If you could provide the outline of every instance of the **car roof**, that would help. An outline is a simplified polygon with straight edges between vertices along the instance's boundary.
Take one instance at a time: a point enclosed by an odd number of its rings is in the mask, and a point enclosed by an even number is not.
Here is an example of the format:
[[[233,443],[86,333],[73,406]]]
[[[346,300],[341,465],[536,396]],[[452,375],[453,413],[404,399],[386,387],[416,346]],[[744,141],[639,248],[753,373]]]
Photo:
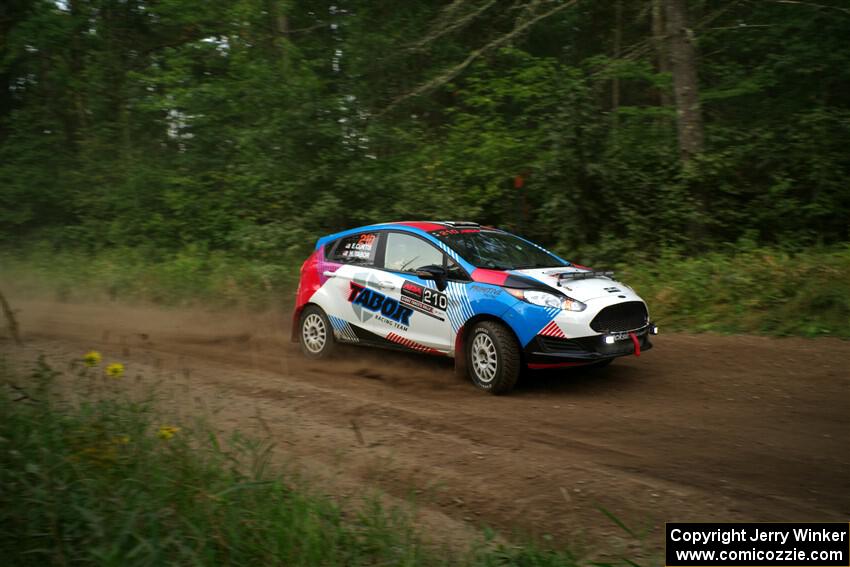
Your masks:
[[[316,244],[316,249],[339,238],[365,231],[384,230],[398,229],[414,232],[430,233],[439,230],[455,228],[479,228],[489,230],[498,230],[493,227],[487,226],[482,226],[477,223],[466,221],[400,221],[361,226],[321,237]]]

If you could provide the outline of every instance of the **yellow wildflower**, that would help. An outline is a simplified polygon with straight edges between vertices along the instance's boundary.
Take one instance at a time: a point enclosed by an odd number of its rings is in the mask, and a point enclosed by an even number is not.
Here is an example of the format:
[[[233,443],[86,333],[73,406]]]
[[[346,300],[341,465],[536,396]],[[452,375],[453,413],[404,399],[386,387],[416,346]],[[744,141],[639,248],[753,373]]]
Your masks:
[[[89,367],[93,367],[97,365],[101,362],[102,358],[101,354],[98,352],[93,350],[86,353],[83,357],[83,361],[85,365]]]
[[[175,426],[163,426],[159,428],[157,435],[160,439],[167,440],[171,439],[176,433],[180,431],[180,428]]]
[[[120,378],[124,373],[125,368],[123,364],[119,363],[112,363],[107,366],[105,371],[107,375],[113,378]]]

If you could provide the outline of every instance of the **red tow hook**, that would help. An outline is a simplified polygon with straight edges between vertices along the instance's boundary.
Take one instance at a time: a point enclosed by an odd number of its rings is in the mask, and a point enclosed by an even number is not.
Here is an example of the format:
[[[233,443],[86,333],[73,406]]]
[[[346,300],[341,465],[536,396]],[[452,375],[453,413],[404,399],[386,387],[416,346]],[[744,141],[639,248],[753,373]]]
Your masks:
[[[639,339],[638,339],[637,335],[633,332],[629,332],[629,335],[633,343],[634,347],[634,355],[639,357],[641,352]]]

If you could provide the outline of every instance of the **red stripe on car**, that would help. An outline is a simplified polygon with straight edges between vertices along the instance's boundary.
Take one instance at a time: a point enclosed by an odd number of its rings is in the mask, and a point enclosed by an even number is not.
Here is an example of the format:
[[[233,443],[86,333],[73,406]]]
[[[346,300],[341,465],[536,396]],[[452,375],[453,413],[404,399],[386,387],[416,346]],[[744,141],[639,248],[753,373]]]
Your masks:
[[[393,224],[397,224],[407,226],[428,232],[444,229],[447,227],[445,225],[429,222],[403,221],[402,222],[392,223]]]
[[[567,338],[566,336],[554,320],[548,323],[538,334],[544,336],[549,336],[559,338]]]
[[[503,285],[509,276],[508,272],[497,270],[493,270],[481,268],[476,268],[471,275],[472,280],[476,282],[497,285]]]
[[[437,350],[418,343],[409,339],[400,336],[394,333],[389,333],[386,337],[387,340],[414,350],[425,353],[442,355],[443,353]]]

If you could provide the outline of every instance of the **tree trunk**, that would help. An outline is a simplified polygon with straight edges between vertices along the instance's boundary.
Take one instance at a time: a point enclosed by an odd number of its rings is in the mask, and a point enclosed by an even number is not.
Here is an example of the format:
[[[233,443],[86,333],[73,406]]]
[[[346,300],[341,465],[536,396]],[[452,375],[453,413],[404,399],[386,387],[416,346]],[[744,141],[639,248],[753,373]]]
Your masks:
[[[25,18],[24,9],[18,8],[12,3],[1,2],[0,7],[0,62],[8,58],[0,68],[0,143],[3,143],[10,132],[7,121],[12,112],[13,99],[11,86],[15,78],[14,67],[16,62],[10,51],[9,42],[9,34],[17,23]]]
[[[670,73],[670,65],[669,56],[666,45],[666,33],[664,27],[663,4],[663,0],[651,0],[651,19],[652,41],[656,57],[656,68],[659,73]],[[669,92],[665,87],[658,90],[659,104],[664,107],[671,106],[673,102]]]
[[[703,128],[699,96],[696,56],[692,31],[687,26],[687,0],[666,0],[666,26],[669,43],[671,68],[673,78],[674,96],[677,113],[678,141],[681,158],[685,162],[703,150]]]
[[[7,320],[10,333],[16,344],[21,345],[22,343],[19,332],[19,326],[16,318],[14,312],[3,294],[0,291],[0,309],[4,314]]]
[[[621,56],[622,42],[622,0],[616,0],[615,5],[615,25],[613,43],[613,58],[618,61]],[[619,77],[615,75],[612,80],[611,102],[613,121],[615,129],[618,125],[618,111],[620,104],[620,84]]]
[[[71,75],[69,84],[72,91],[73,111],[69,111],[70,116],[68,137],[75,150],[80,142],[81,132],[87,125],[86,111],[83,96],[83,74],[84,70],[83,61],[83,51],[82,42],[88,23],[86,18],[81,10],[79,0],[69,0],[68,5],[72,22],[72,34],[70,42],[70,67]]]
[[[290,48],[288,43],[290,39],[290,26],[285,3],[279,0],[272,0],[269,4],[269,13],[272,19],[272,28],[274,32],[272,35],[272,43],[280,53],[285,72],[289,70],[290,60]]]

